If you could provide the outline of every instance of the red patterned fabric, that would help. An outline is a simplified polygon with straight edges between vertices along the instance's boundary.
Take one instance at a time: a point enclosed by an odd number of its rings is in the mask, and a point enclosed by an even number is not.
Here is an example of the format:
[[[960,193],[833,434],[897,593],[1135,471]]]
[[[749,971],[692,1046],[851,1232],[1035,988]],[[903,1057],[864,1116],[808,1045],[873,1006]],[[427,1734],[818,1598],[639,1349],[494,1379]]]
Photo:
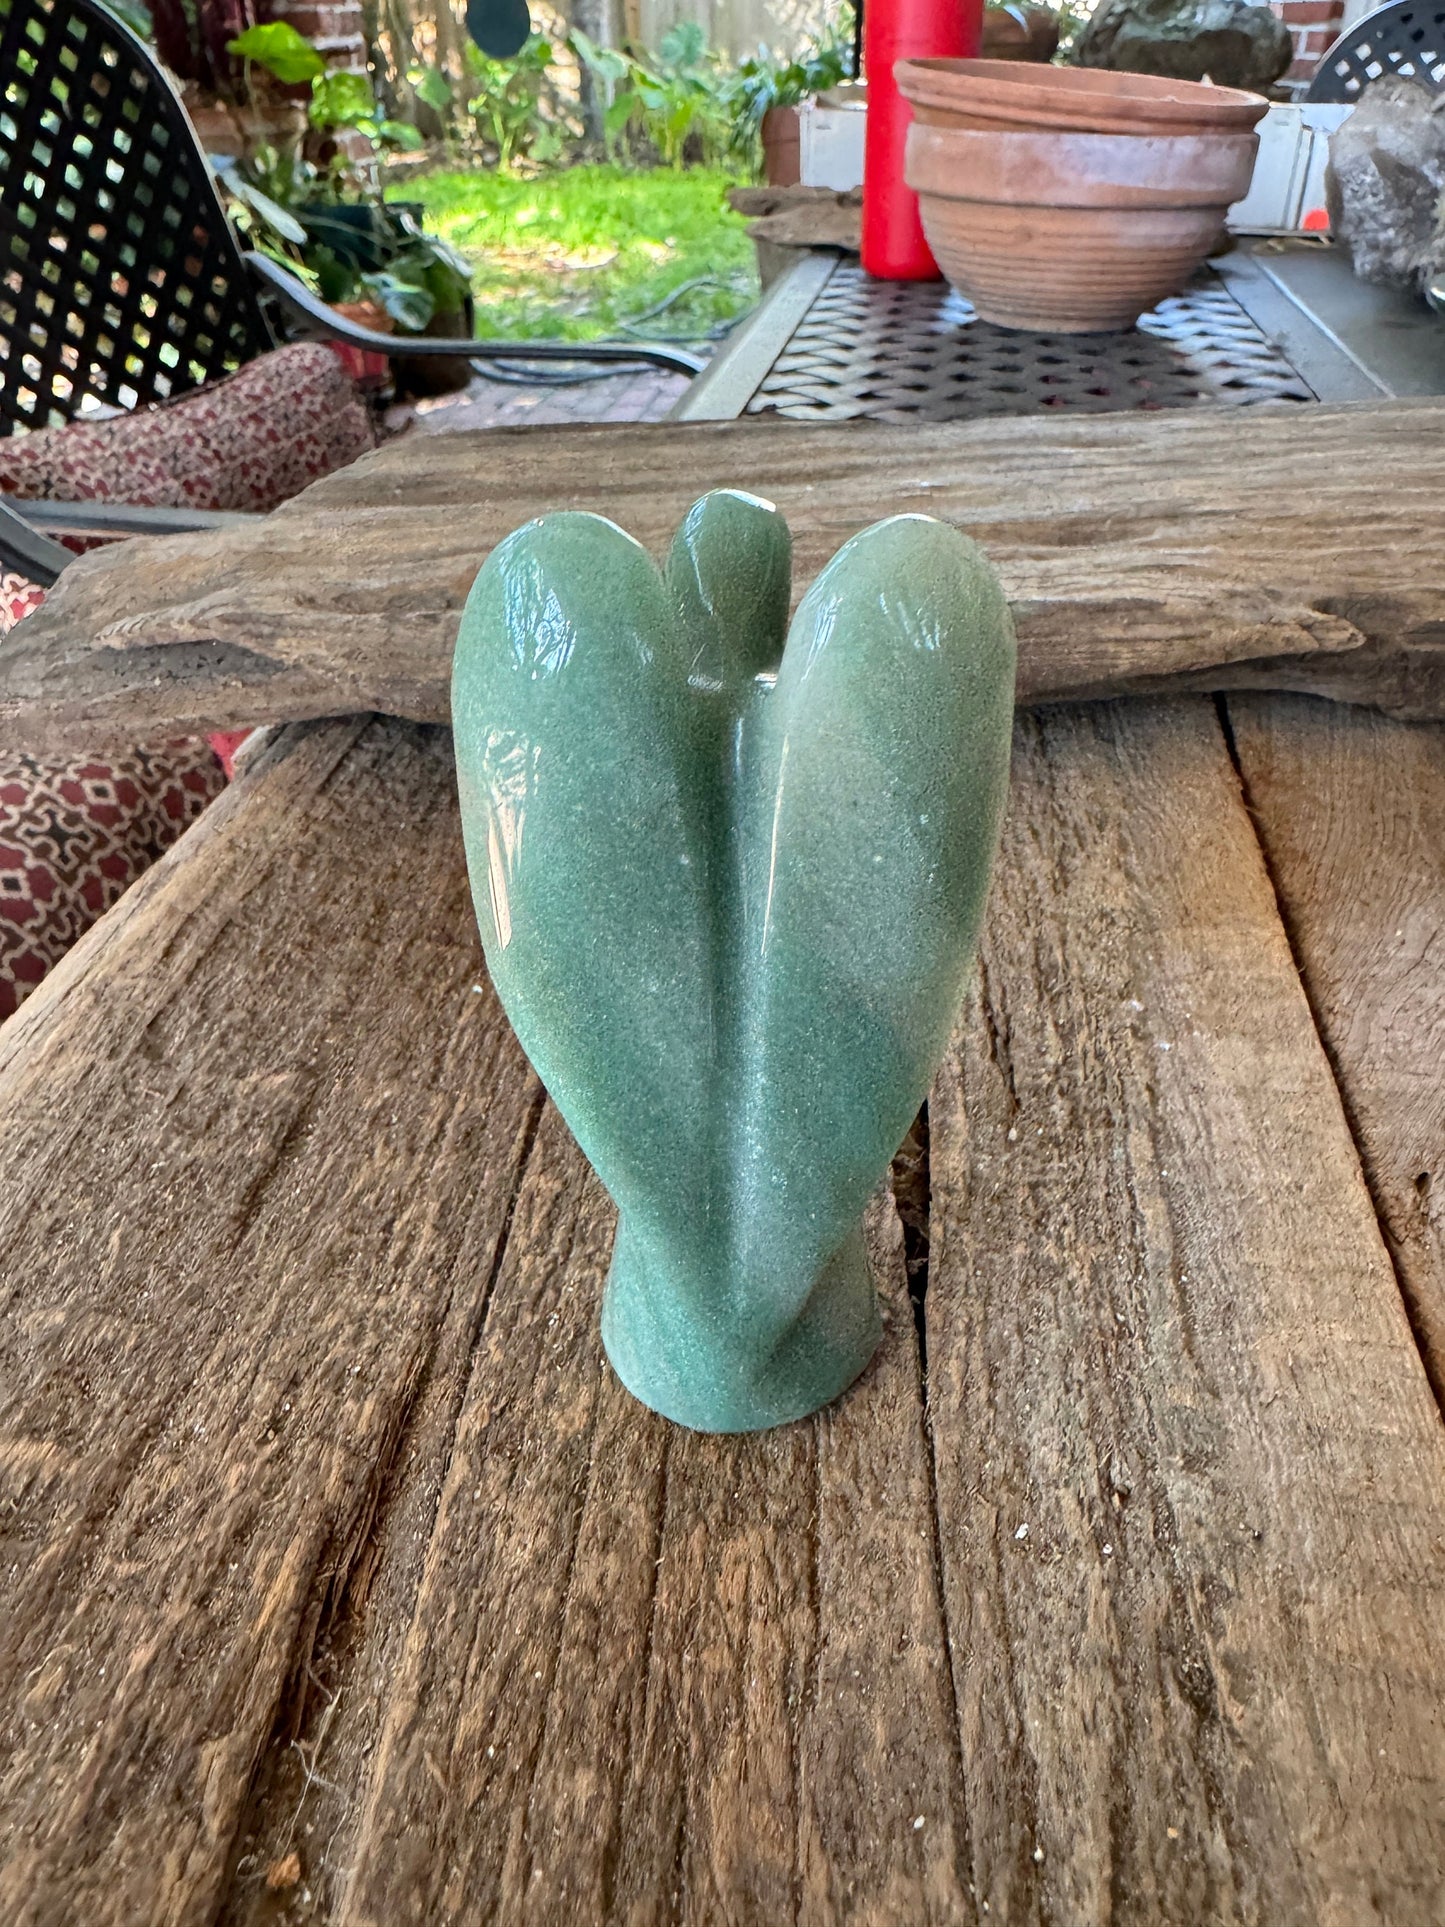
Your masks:
[[[0,490],[25,499],[116,501],[138,506],[266,511],[376,446],[370,416],[336,355],[323,343],[295,343],[262,356],[222,382],[171,401],[106,421],[80,422],[0,439]]]
[[[0,1022],[9,1016],[78,938],[152,864],[226,784],[221,762],[208,743],[182,739],[161,746],[86,760],[51,761],[11,752],[0,753]],[[44,600],[44,590],[15,573],[0,573],[0,636]]]
[[[294,344],[262,357],[225,381],[161,406],[103,422],[77,423],[0,440],[0,490],[28,499],[111,500],[142,506],[265,511],[375,446],[370,418],[337,357],[322,344]],[[221,760],[207,743],[183,740],[90,760],[61,763],[0,752],[0,1022],[8,1016],[80,936],[183,831],[226,784]],[[0,573],[0,636],[42,601],[45,592],[19,575]],[[228,755],[237,738],[220,738]]]
[[[228,782],[233,778],[235,759],[241,747],[254,733],[250,727],[242,730],[210,733],[206,739],[217,758]]]
[[[182,741],[84,762],[55,763],[9,753],[0,758],[0,1021],[9,1016],[78,938],[181,834],[226,784],[219,761],[206,743]]]
[[[0,636],[6,634],[21,619],[44,600],[45,590],[22,575],[10,572],[0,572]]]

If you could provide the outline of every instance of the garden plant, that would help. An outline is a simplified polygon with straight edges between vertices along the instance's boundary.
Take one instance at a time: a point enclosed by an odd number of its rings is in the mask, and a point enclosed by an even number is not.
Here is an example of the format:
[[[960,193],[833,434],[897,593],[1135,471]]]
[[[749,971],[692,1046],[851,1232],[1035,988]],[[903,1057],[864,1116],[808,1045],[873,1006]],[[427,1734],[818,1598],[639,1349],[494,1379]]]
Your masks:
[[[653,49],[601,46],[580,29],[532,34],[512,60],[493,59],[465,37],[453,50],[388,42],[371,48],[370,74],[330,70],[318,48],[286,21],[253,22],[224,43],[234,94],[261,93],[294,106],[240,155],[214,161],[235,218],[254,246],[282,261],[332,304],[371,303],[402,333],[466,330],[475,318],[490,337],[587,339],[639,330],[693,342],[723,333],[757,297],[756,269],[742,219],[727,206],[727,189],[757,176],[764,116],[846,79],[851,67],[851,8],[845,7],[830,33],[789,60],[761,48],[733,66],[712,50],[695,22],[675,25]]]

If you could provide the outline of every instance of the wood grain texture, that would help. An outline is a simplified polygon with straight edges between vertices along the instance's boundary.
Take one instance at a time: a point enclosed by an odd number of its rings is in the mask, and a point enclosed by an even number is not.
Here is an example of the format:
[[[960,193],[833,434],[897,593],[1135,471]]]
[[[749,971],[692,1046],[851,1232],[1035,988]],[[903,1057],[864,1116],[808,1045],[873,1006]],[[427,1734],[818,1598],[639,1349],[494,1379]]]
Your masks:
[[[1340,1080],[1370,1182],[1437,1396],[1445,1404],[1445,728],[1412,726],[1299,698],[1231,699],[1228,710],[1241,772],[1314,1013]]]
[[[1445,1904],[1445,1754],[1437,1631],[1445,1598],[1445,1439],[1213,704],[1203,701],[1051,711],[1020,723],[1013,800],[976,990],[931,1103],[931,1254],[920,1351],[891,1210],[876,1210],[871,1237],[892,1320],[876,1365],[832,1412],[761,1438],[710,1440],[674,1431],[630,1402],[604,1366],[595,1328],[613,1211],[520,1059],[478,971],[444,738],[398,722],[287,731],[0,1034],[0,1375],[0,1914],[23,1927],[572,1922],[621,1927],[1242,1923],[1255,1927],[1434,1927]]]
[[[1445,1599],[1445,1439],[1212,706],[1130,704],[1054,714],[1022,725],[1015,791],[975,996],[931,1103],[932,1216],[926,1347],[946,1600],[968,1786],[973,1879],[995,1917],[1015,1922],[1258,1923],[1260,1927],[1428,1927],[1445,1913],[1445,1753],[1438,1636]]]
[[[322,481],[256,527],[121,545],[77,560],[45,604],[0,647],[0,728],[4,741],[47,751],[148,734],[373,709],[426,721],[446,720],[450,660],[461,606],[480,562],[502,536],[532,516],[569,506],[604,512],[660,554],[689,503],[710,486],[743,486],[777,501],[792,524],[799,591],[845,539],[885,514],[924,511],[957,522],[987,546],[1012,600],[1020,635],[1020,695],[1028,702],[1168,687],[1290,687],[1374,704],[1395,714],[1445,716],[1445,568],[1437,536],[1445,503],[1445,401],[1421,400],[1335,407],[1190,411],[912,426],[739,423],[533,429],[407,438]],[[1371,502],[1369,540],[1360,538],[1360,501]]]
[[[953,1831],[957,1771],[934,1572],[915,1338],[901,1287],[896,1221],[885,1212],[873,1239],[895,1316],[884,1351],[843,1410],[760,1438],[707,1439],[673,1430],[632,1403],[603,1365],[595,1325],[615,1214],[551,1112],[532,1156],[457,1439],[414,1618],[336,1918],[347,1923],[501,1919],[635,1922],[806,1919],[947,1921],[960,1917]]]
[[[0,1688],[0,1917],[11,1927],[87,1922],[201,1923],[214,1918],[252,1770],[273,1727],[287,1728],[316,1636],[366,1547],[372,1514],[445,1328],[481,1318],[537,1094],[494,999],[475,990],[480,964],[463,873],[447,738],[399,724],[352,724],[284,737],[78,947],[0,1036]]]

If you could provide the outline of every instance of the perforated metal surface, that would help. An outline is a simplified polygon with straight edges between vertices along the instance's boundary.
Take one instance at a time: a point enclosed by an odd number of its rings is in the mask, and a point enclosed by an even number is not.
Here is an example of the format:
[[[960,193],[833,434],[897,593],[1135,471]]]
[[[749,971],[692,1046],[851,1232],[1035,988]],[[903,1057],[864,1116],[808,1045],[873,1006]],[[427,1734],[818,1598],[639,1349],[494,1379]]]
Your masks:
[[[72,418],[88,398],[127,408],[215,379],[272,344],[199,148],[178,103],[141,44],[94,0],[0,0],[0,433]]]
[[[978,320],[969,303],[942,283],[887,283],[871,280],[852,264],[837,269],[760,385],[746,412],[774,412],[801,420],[944,420],[1054,409],[1090,411],[1187,406],[1207,402],[1314,401],[1314,393],[1215,278],[1206,274],[1188,293],[1163,303],[1129,332],[1087,336],[1020,333]]]
[[[1411,78],[1435,92],[1445,89],[1445,4],[1419,5],[1415,0],[1395,0],[1352,24],[1324,54],[1305,97],[1312,104],[1354,103],[1369,83],[1388,74]]]

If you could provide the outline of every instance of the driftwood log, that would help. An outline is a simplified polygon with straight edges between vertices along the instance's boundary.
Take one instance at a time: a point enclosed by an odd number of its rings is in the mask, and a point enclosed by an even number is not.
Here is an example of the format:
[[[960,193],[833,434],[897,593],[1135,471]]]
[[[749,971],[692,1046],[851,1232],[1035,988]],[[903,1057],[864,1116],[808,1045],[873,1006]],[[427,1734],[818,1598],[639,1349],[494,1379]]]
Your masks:
[[[377,711],[419,721],[446,721],[449,666],[460,609],[478,566],[499,538],[533,515],[567,506],[603,511],[660,553],[689,502],[710,486],[743,486],[776,500],[791,521],[800,590],[847,536],[889,512],[926,511],[957,522],[984,543],[1006,582],[1020,631],[1020,695],[1026,703],[1160,690],[1278,688],[1359,701],[1404,719],[1445,716],[1445,399],[1334,407],[1225,409],[908,427],[743,423],[546,429],[412,438],[379,451],[248,529],[123,544],[79,559],[49,598],[0,648],[0,739],[21,749],[62,750],[174,731]]]
[[[1019,721],[1012,802],[975,987],[933,1095],[904,1295],[896,1219],[875,1213],[873,1250],[893,1318],[865,1380],[819,1418],[754,1439],[687,1436],[633,1405],[604,1366],[596,1330],[613,1211],[524,1063],[487,983],[468,906],[447,734],[391,720],[284,730],[192,832],[90,932],[0,1034],[0,1909],[6,1927],[390,1927],[578,1922],[599,1927],[1028,1927],[1109,1921],[1113,1927],[1437,1927],[1445,1908],[1445,1438],[1439,1407],[1445,1276],[1439,1196],[1445,1141],[1445,731],[1295,698],[1191,699],[1048,710]]]

